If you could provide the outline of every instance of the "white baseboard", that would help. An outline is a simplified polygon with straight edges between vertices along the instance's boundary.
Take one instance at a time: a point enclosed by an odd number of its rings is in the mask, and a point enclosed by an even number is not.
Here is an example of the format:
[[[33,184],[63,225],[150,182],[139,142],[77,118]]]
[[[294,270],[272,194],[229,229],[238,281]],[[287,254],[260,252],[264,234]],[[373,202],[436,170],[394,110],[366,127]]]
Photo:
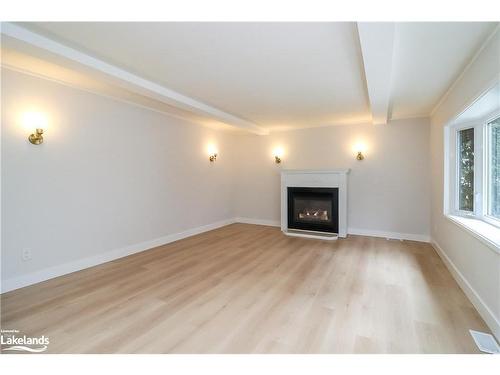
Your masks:
[[[198,234],[225,226],[234,223],[235,219],[227,219],[210,224],[194,228],[181,232],[172,234],[152,240],[109,251],[102,254],[51,267],[17,277],[8,279],[2,281],[1,290],[2,293],[17,289],[44,281],[94,266],[147,250]]]
[[[440,246],[440,245],[432,239],[431,244],[434,248],[458,284],[491,330],[495,337],[500,341],[500,321],[497,319],[492,311],[486,304],[464,276]]]
[[[394,239],[409,240],[423,242],[430,242],[430,236],[426,235],[412,234],[395,232],[391,232],[371,230],[350,228],[348,230],[348,234],[366,236]],[[281,226],[280,220],[267,220],[251,218],[239,217],[234,218],[234,222],[250,224],[272,226],[277,227]]]
[[[390,239],[407,240],[422,242],[430,242],[430,236],[426,235],[392,232],[381,231],[361,229],[352,228],[348,228],[348,234],[366,236],[386,238]]]
[[[238,217],[236,217],[233,222],[242,223],[269,226],[278,227],[282,226],[279,220],[267,220],[250,218]]]

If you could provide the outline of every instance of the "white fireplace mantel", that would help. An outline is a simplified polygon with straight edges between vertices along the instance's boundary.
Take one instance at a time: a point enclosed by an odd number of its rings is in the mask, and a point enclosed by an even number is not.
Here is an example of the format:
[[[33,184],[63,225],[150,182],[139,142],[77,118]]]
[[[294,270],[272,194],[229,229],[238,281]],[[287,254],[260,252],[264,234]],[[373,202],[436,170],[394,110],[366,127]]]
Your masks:
[[[329,170],[283,170],[281,173],[281,230],[286,234],[291,234],[288,230],[288,214],[287,187],[313,187],[338,188],[339,198],[338,206],[339,210],[339,230],[338,237],[346,237],[347,233],[347,179],[350,169],[333,169]],[[308,234],[303,236],[310,237]],[[301,235],[295,233],[292,235]]]

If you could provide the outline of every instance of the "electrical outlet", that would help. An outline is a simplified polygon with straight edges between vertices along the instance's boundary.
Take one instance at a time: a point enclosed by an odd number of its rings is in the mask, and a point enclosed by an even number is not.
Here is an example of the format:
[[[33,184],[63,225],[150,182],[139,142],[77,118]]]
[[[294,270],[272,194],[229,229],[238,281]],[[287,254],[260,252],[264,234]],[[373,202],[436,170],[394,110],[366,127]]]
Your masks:
[[[32,259],[32,254],[30,249],[23,249],[22,252],[22,257],[23,261],[28,261]]]

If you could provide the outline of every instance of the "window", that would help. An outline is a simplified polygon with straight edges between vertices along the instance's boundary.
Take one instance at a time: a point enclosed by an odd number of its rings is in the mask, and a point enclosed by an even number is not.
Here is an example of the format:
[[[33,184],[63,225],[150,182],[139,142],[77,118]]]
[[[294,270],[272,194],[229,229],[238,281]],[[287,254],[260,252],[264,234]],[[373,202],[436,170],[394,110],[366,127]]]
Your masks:
[[[487,208],[488,206],[487,214],[496,219],[500,219],[500,116],[487,124],[487,139],[488,143],[487,152],[487,185],[488,183],[487,189],[488,193],[487,198]]]
[[[458,155],[458,194],[459,210],[469,212],[473,212],[474,208],[474,128],[458,130],[458,143],[457,147]]]
[[[451,125],[447,134],[447,143],[449,151],[448,161],[449,165],[447,197],[445,201],[447,214],[479,219],[486,222],[500,227],[500,111],[497,111],[481,120],[460,124]]]

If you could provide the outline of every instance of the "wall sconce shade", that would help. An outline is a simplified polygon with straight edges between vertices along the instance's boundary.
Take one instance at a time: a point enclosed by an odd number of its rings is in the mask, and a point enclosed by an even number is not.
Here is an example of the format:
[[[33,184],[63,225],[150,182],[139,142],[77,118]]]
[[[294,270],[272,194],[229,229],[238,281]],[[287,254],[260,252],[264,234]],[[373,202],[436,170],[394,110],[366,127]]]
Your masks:
[[[29,142],[35,145],[41,145],[39,144],[43,143],[43,129],[39,128],[37,128],[35,133],[32,133],[28,138]]]

